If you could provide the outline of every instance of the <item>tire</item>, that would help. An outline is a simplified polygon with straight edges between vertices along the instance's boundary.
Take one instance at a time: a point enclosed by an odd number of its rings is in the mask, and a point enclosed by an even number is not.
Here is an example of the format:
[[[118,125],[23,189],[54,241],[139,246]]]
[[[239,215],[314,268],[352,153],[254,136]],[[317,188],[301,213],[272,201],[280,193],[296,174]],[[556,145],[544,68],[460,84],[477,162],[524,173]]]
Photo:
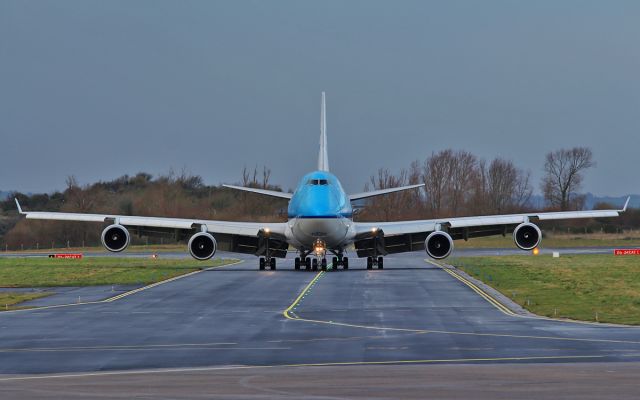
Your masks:
[[[276,258],[271,258],[270,261],[270,268],[271,270],[275,270],[276,268]]]
[[[312,269],[313,271],[317,271],[318,267],[318,262],[317,258],[313,258],[312,261]]]
[[[305,268],[306,270],[310,270],[311,268],[311,260],[308,256],[305,260]]]
[[[321,269],[322,271],[326,271],[327,269],[327,262],[326,258],[323,258],[321,261]]]
[[[338,258],[337,257],[333,257],[332,260],[332,268],[333,270],[337,269],[337,268],[339,264]]]
[[[378,257],[378,264],[377,262],[378,269],[383,269],[384,267],[383,257]]]
[[[265,270],[265,266],[266,262],[265,259],[261,257],[259,260],[259,269],[261,270]]]
[[[348,259],[348,257],[343,257],[342,263],[343,267],[343,269],[347,270],[349,266]]]
[[[296,257],[294,261],[294,266],[295,270],[300,270],[301,262],[300,258],[298,257]]]

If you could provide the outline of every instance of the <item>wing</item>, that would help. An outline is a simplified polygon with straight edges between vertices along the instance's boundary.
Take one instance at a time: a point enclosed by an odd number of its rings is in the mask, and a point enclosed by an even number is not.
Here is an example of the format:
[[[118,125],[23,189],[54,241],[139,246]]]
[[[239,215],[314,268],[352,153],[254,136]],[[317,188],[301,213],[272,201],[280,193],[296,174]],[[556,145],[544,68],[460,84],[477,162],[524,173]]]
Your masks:
[[[246,187],[236,186],[223,184],[222,186],[227,188],[254,193],[265,195],[273,197],[288,199],[291,199],[293,195],[290,193],[261,189]]]
[[[374,245],[378,247],[377,252],[381,254],[405,252],[424,249],[424,241],[429,234],[437,230],[447,231],[454,240],[512,233],[518,225],[527,222],[570,219],[616,217],[627,209],[629,198],[622,210],[598,210],[519,214],[465,217],[442,219],[391,222],[368,222],[356,223],[356,235],[355,246],[359,256],[366,256],[370,254]],[[383,237],[382,241],[378,240],[378,245],[373,239]]]
[[[89,222],[108,224],[119,224],[128,228],[132,233],[142,236],[150,236],[169,235],[180,241],[195,233],[205,230],[215,237],[220,250],[260,255],[264,251],[261,239],[267,231],[271,238],[269,246],[274,256],[279,257],[285,257],[288,246],[285,237],[287,223],[272,223],[240,222],[154,217],[129,216],[110,214],[94,214],[30,211],[23,211],[16,198],[19,213],[30,219],[66,221]]]

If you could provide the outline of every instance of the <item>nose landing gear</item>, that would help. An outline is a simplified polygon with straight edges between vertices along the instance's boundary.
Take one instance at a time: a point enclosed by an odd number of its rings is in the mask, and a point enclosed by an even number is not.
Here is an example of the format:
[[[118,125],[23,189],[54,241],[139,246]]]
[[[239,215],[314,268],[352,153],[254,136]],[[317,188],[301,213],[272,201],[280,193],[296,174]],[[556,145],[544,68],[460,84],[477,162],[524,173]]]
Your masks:
[[[371,257],[367,257],[367,268],[368,270],[372,270],[375,265],[379,269],[383,269],[384,267],[383,257],[381,256],[377,257],[377,259],[374,257],[369,256]]]

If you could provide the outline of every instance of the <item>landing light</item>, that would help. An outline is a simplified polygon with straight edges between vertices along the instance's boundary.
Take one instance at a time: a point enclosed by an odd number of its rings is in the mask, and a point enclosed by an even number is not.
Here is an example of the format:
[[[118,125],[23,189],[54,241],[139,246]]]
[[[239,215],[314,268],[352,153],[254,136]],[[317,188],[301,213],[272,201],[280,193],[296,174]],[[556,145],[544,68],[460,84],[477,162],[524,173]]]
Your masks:
[[[534,256],[535,254],[536,256],[539,255],[540,251],[538,247],[534,248],[532,252]]]

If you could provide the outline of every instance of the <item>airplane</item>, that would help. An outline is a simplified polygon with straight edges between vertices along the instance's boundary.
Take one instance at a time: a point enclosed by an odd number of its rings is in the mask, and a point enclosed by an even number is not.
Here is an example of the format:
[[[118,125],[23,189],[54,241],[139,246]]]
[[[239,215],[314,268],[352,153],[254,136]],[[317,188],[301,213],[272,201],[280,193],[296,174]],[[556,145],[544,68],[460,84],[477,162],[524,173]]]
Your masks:
[[[203,261],[212,258],[218,249],[234,252],[254,254],[259,257],[259,270],[276,269],[276,258],[287,258],[289,248],[293,247],[297,252],[294,262],[294,269],[316,270],[328,268],[327,255],[333,255],[331,269],[349,269],[348,251],[353,247],[358,258],[367,258],[367,269],[384,269],[384,256],[389,254],[425,250],[428,256],[437,260],[449,257],[454,247],[454,240],[496,235],[512,234],[516,246],[527,252],[540,246],[542,232],[534,222],[541,221],[566,219],[616,217],[627,209],[629,197],[622,210],[601,210],[530,213],[390,222],[357,222],[353,220],[353,201],[405,190],[412,190],[425,185],[420,184],[377,190],[347,195],[337,177],[330,172],[327,145],[325,92],[321,93],[320,145],[317,170],[304,175],[293,193],[288,193],[263,189],[223,185],[229,188],[288,200],[288,221],[281,223],[239,222],[100,214],[23,211],[17,199],[16,203],[19,213],[29,219],[94,222],[107,225],[101,233],[102,245],[111,252],[122,252],[130,244],[132,232],[138,235],[172,234],[177,239],[188,239],[187,248],[193,258]]]

